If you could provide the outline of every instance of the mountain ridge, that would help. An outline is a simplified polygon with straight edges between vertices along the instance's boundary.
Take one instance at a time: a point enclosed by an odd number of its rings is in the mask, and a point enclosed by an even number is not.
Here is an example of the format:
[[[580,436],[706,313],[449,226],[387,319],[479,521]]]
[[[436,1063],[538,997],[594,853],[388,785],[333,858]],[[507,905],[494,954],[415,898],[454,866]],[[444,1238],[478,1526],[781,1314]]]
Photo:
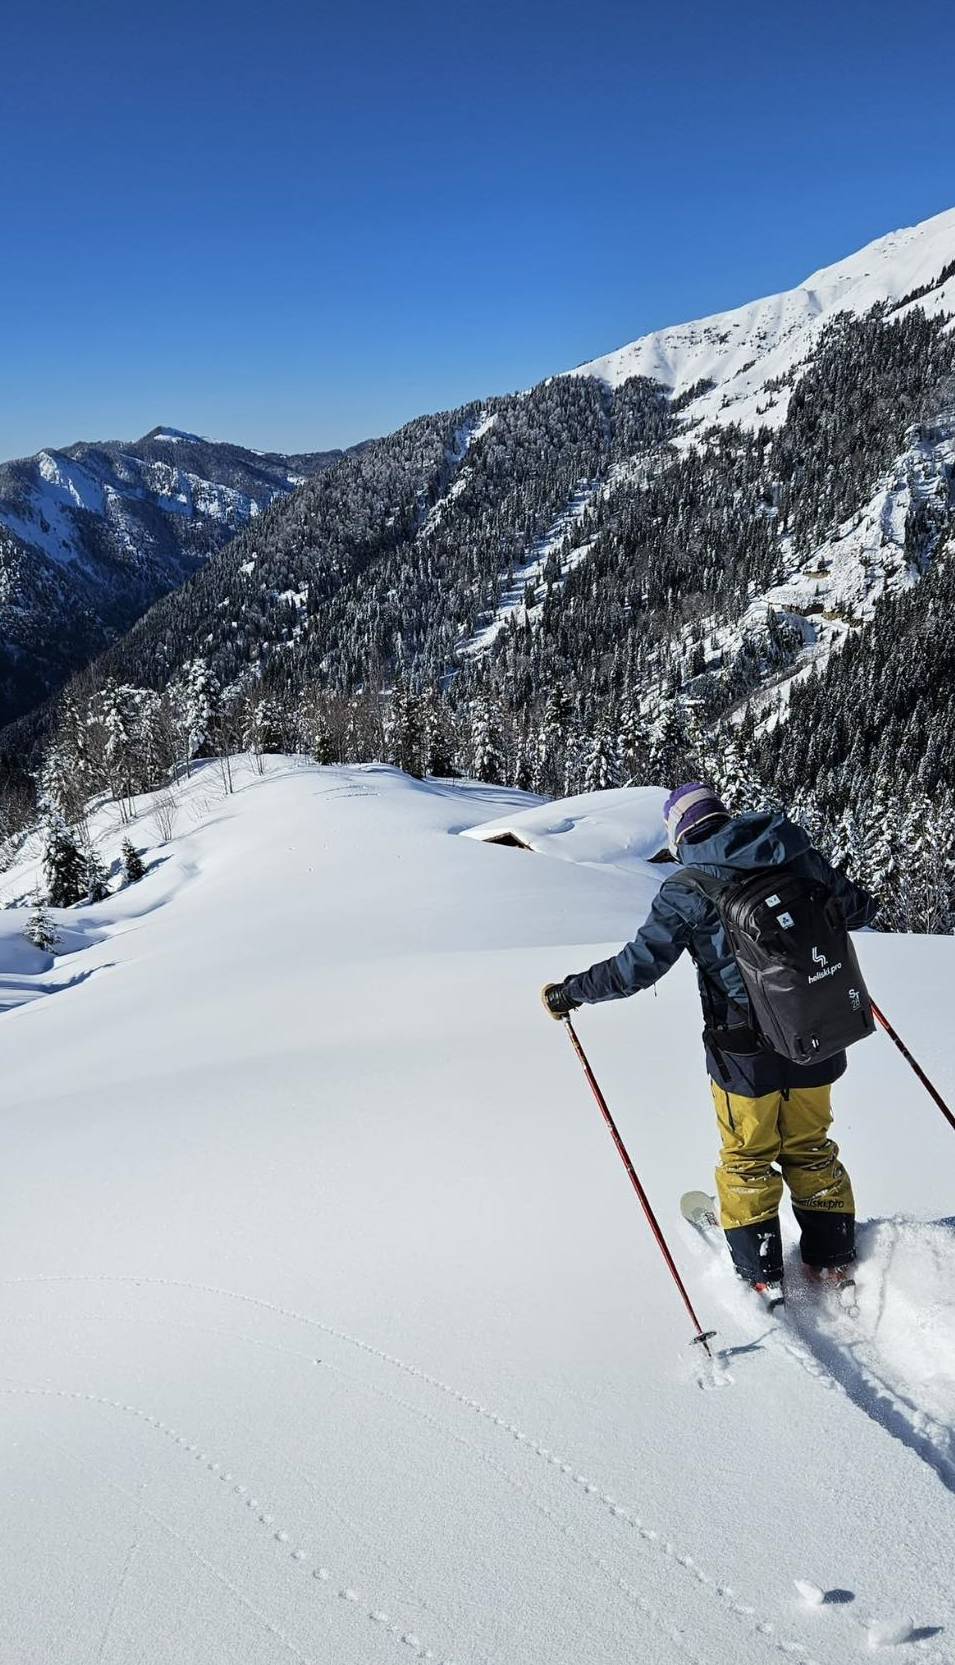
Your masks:
[[[301,511],[279,509],[268,521],[269,539],[241,537],[223,553],[215,572],[191,588],[183,618],[168,623],[189,628],[189,654],[216,643],[215,607],[238,619],[242,638],[258,633],[257,666],[268,663],[278,645],[289,651],[286,675],[323,676],[342,692],[362,674],[340,663],[335,642],[348,633],[347,607],[365,608],[367,597],[351,590],[360,569],[365,592],[383,571],[374,634],[366,652],[386,667],[431,680],[506,651],[507,630],[538,629],[563,596],[587,590],[594,553],[607,544],[609,522],[625,524],[642,515],[648,487],[684,459],[712,457],[744,446],[744,435],[766,434],[781,454],[752,503],[753,528],[761,517],[776,521],[777,561],[768,545],[749,600],[771,607],[792,583],[794,558],[780,503],[792,496],[808,458],[820,474],[821,505],[810,517],[797,505],[801,541],[808,536],[825,564],[825,541],[852,510],[861,512],[885,473],[912,450],[907,430],[928,405],[932,413],[955,403],[955,388],[943,385],[952,343],[946,310],[955,311],[955,209],[918,226],[891,233],[782,294],[649,336],[516,396],[502,396],[418,420],[375,444],[382,463],[396,447],[433,446],[439,428],[444,437],[428,466],[439,472],[408,479],[407,523],[395,550],[369,544],[354,568],[332,561],[333,574],[323,573],[329,533],[347,517],[353,491],[366,503],[374,468],[360,480],[347,460],[306,488]],[[877,425],[847,451],[859,483],[854,495],[822,483],[836,439],[823,430],[831,414],[802,411],[807,398],[821,403],[861,374],[859,354],[888,352],[896,391],[886,393],[886,421],[898,425],[891,446]],[[280,546],[283,577],[275,592],[300,598],[277,639],[252,591]],[[423,606],[421,585],[454,595],[439,633],[423,635],[415,613]],[[220,670],[226,682],[242,674],[241,658],[229,648]],[[853,345],[832,346],[845,316],[855,319]],[[943,345],[930,350],[911,320],[917,314]],[[863,424],[872,399],[855,394],[851,422]],[[554,469],[562,433],[568,442],[567,469]],[[897,568],[899,539],[890,535],[886,565]],[[860,579],[859,600],[871,611],[873,587]],[[653,520],[639,534],[653,559]],[[831,361],[831,387],[821,388],[819,366]],[[861,552],[862,568],[882,534],[878,529]],[[404,590],[411,616],[402,616],[392,599]],[[714,557],[733,567],[732,539]],[[907,375],[920,352],[928,352],[924,371]],[[744,467],[762,470],[767,459],[754,453]],[[426,494],[420,519],[412,511],[420,492]],[[407,571],[418,567],[420,584],[406,584]],[[941,458],[938,490],[944,496],[945,456]],[[885,374],[875,362],[866,372],[875,379]],[[773,478],[782,465],[793,483]],[[543,413],[562,399],[563,414]],[[325,504],[334,482],[338,505]]]
[[[784,420],[788,402],[784,389],[769,389],[778,396],[769,401],[765,384],[790,375],[809,354],[825,328],[841,310],[862,314],[881,301],[899,309],[919,303],[929,316],[955,310],[955,206],[917,224],[883,235],[843,259],[815,271],[792,289],[756,299],[727,310],[659,329],[577,366],[565,374],[594,377],[613,387],[637,374],[650,376],[678,395],[705,378],[715,383],[714,389],[702,394],[687,407],[694,419],[737,422],[747,426],[778,426]],[[720,389],[730,380],[739,382],[731,401],[724,403]]]
[[[31,708],[131,624],[153,601],[178,586],[250,519],[344,453],[334,452],[294,455],[258,452],[160,425],[135,441],[79,441],[0,464],[0,701],[5,722]]]

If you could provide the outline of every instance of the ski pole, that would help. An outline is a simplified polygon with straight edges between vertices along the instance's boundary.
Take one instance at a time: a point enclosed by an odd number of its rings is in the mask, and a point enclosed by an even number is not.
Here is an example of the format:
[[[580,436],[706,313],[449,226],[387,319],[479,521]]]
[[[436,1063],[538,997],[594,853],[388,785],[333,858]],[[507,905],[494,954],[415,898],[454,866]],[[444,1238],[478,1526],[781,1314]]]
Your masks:
[[[648,1223],[693,1324],[695,1332],[693,1342],[702,1346],[708,1357],[713,1358],[708,1342],[717,1332],[703,1330],[687,1291],[646,1193],[619,1132],[569,1016],[564,1014],[563,1021],[597,1103],[641,1204]]]
[[[950,1126],[955,1130],[955,1117],[941,1096],[892,1025],[874,1002],[869,999],[873,1014],[905,1059],[945,1117]]]

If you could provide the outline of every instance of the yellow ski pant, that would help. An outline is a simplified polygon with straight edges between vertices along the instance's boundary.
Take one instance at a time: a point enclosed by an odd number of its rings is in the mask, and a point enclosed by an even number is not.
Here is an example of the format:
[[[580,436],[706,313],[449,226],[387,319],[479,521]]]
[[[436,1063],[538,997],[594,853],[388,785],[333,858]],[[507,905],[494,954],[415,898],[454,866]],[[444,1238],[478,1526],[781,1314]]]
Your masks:
[[[773,1218],[778,1212],[785,1180],[797,1208],[822,1212],[854,1214],[854,1201],[849,1177],[839,1159],[838,1147],[827,1135],[831,1123],[830,1086],[776,1092],[753,1098],[729,1092],[711,1080],[711,1089],[723,1143],[716,1178],[723,1229],[752,1225]]]

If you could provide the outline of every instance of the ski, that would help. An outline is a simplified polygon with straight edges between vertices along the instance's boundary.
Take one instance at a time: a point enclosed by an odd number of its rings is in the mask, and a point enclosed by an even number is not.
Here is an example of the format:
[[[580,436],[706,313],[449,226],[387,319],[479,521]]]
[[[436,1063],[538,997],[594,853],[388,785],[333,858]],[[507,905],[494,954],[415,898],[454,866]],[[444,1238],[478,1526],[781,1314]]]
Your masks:
[[[702,1191],[694,1190],[682,1194],[680,1205],[683,1218],[698,1231],[705,1241],[715,1247],[720,1245],[722,1238],[715,1198]]]

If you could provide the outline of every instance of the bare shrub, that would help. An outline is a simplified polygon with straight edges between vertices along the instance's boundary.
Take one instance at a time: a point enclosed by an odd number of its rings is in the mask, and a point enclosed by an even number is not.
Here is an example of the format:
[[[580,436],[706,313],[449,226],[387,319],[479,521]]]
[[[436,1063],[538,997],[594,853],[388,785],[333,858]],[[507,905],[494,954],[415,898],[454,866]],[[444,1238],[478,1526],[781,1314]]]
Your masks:
[[[168,843],[172,837],[179,813],[180,805],[176,796],[170,788],[166,787],[156,793],[154,800],[153,821],[161,843]]]

